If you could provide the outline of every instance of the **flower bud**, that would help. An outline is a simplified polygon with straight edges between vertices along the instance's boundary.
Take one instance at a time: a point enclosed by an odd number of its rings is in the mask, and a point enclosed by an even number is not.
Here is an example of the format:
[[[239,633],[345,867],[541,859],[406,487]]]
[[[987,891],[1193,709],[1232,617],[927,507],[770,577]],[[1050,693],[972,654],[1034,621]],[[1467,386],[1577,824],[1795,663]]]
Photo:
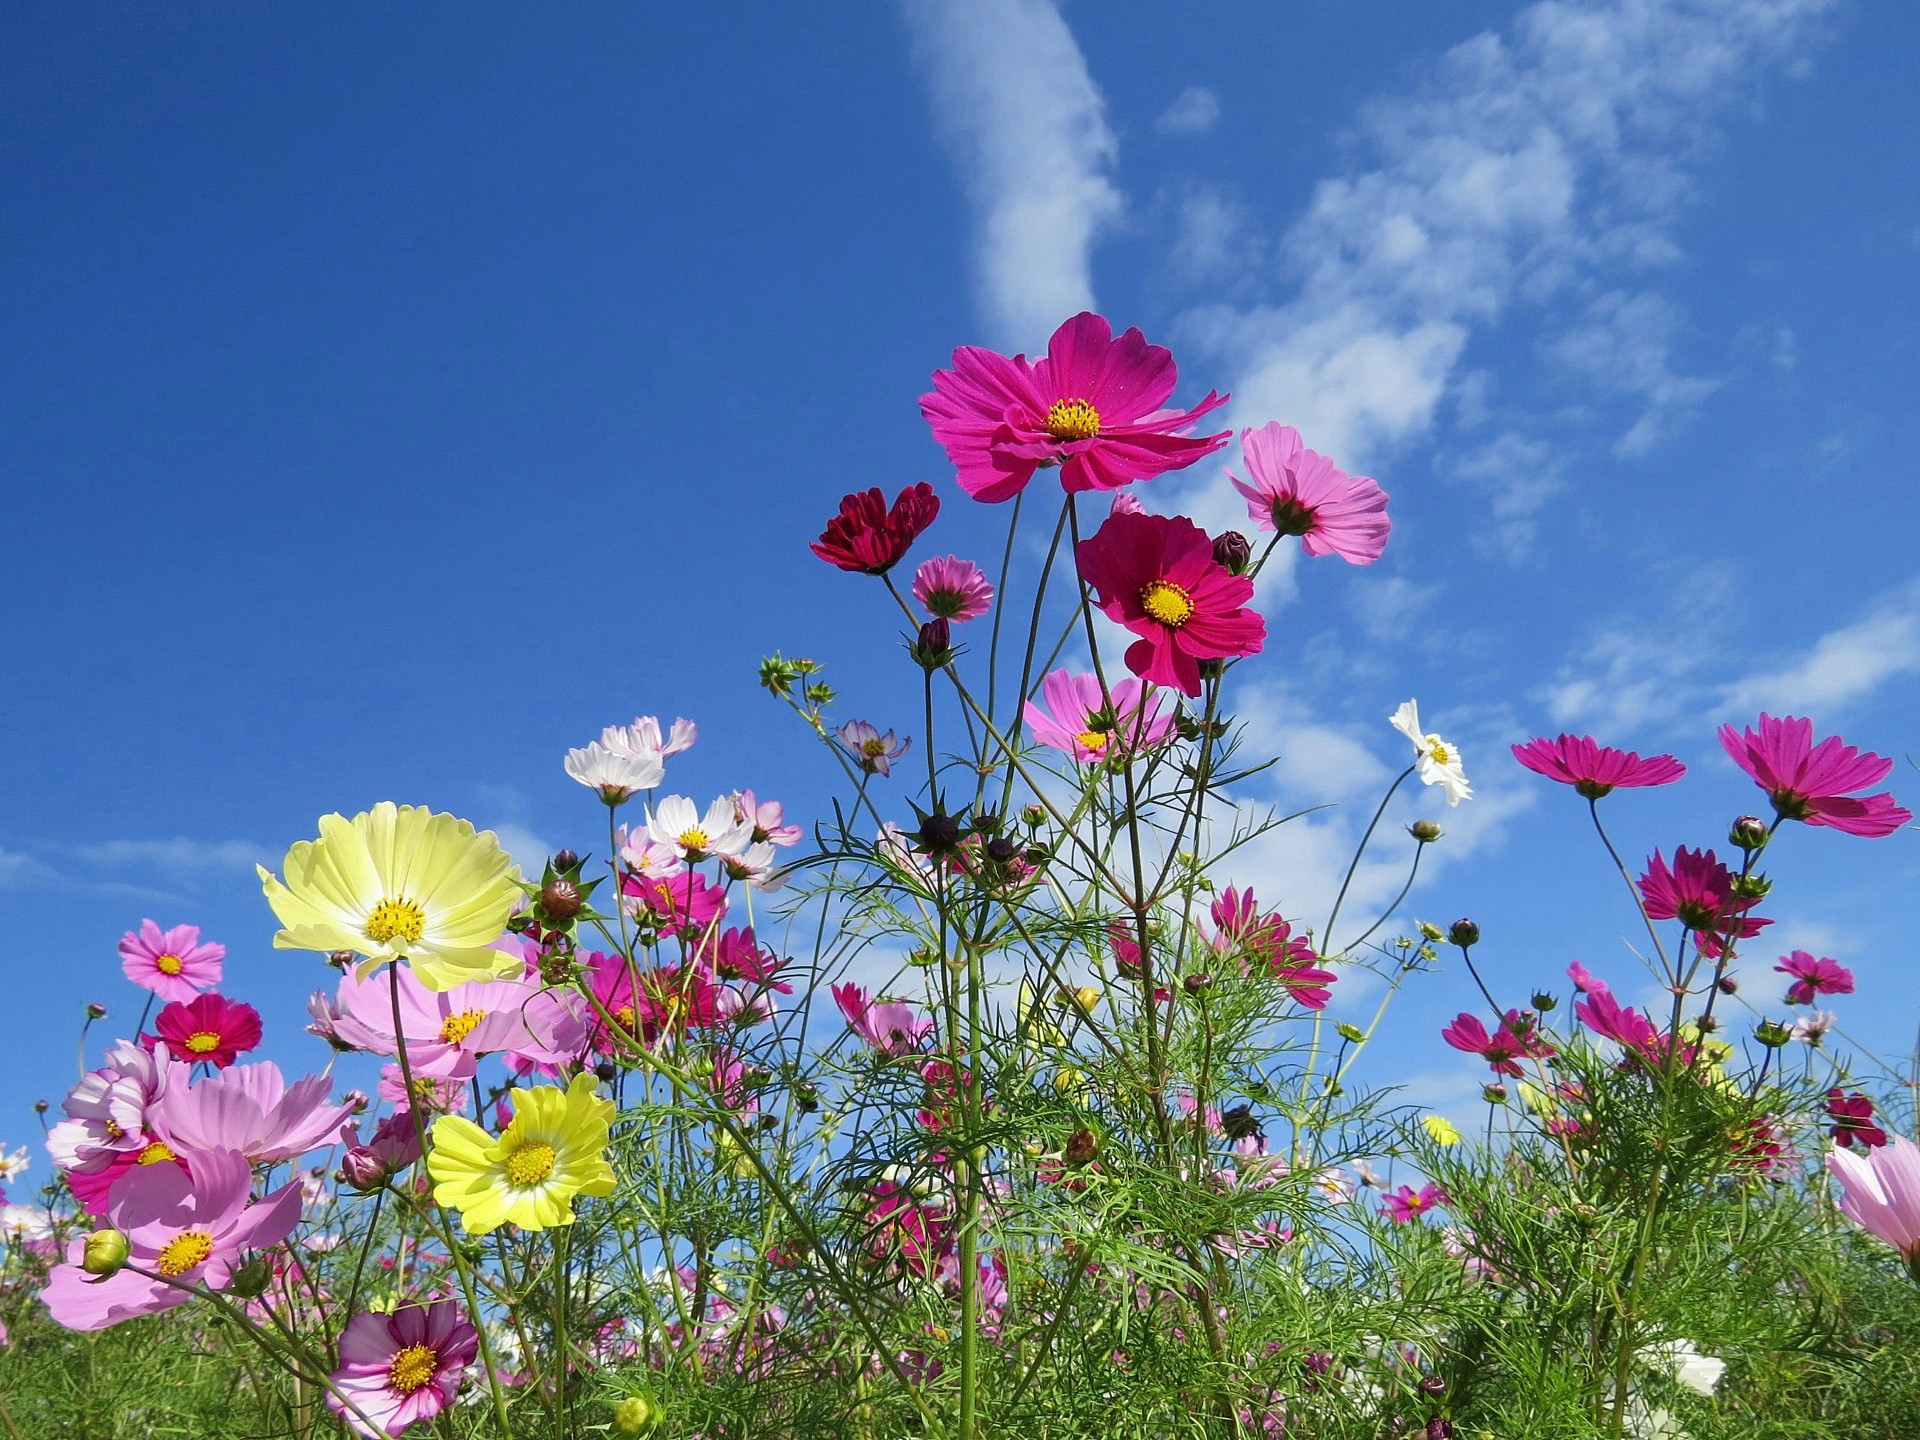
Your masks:
[[[1252,550],[1248,539],[1240,532],[1229,530],[1217,537],[1213,543],[1213,557],[1216,562],[1237,576],[1245,573],[1251,561]]]
[[[272,1282],[273,1274],[271,1262],[264,1256],[257,1255],[248,1259],[231,1271],[227,1290],[240,1298],[251,1299],[263,1294]]]
[[[365,1112],[370,1102],[368,1096],[362,1090],[354,1089],[346,1092],[342,1097],[342,1102],[349,1107],[351,1113],[357,1115]]]
[[[1439,822],[1428,819],[1418,819],[1408,827],[1409,834],[1423,845],[1438,841],[1445,832]]]
[[[1419,1382],[1418,1387],[1423,1394],[1430,1396],[1437,1397],[1445,1394],[1447,1389],[1445,1381],[1440,1376],[1426,1376]]]
[[[1491,1083],[1483,1086],[1483,1098],[1489,1105],[1504,1105],[1508,1100],[1508,1090],[1503,1084]]]
[[[1425,1428],[1425,1440],[1453,1440],[1455,1432],[1450,1420],[1440,1415],[1429,1419]]]
[[[989,859],[998,864],[1005,864],[1013,860],[1019,852],[1019,847],[1010,839],[1004,836],[996,836],[986,845],[986,854]]]
[[[602,1060],[595,1065],[594,1072],[597,1080],[604,1084],[610,1084],[617,1078],[618,1068],[612,1061]]]
[[[1737,993],[1739,988],[1736,977],[1729,975],[1724,975],[1716,983],[1720,993],[1731,996]]]
[[[1438,926],[1424,920],[1417,922],[1417,930],[1422,937],[1429,942],[1438,942],[1445,938],[1444,934]]]
[[[975,810],[971,818],[971,828],[978,834],[997,834],[1001,827],[1001,818],[997,812]]]
[[[1078,1166],[1087,1164],[1095,1157],[1098,1147],[1097,1140],[1092,1131],[1085,1127],[1080,1127],[1070,1136],[1064,1148],[1063,1157],[1068,1164]]]
[[[104,1278],[118,1273],[127,1261],[129,1253],[129,1238],[119,1230],[108,1228],[95,1231],[86,1237],[81,1268],[87,1274]]]
[[[1556,997],[1546,992],[1536,992],[1531,997],[1533,1007],[1542,1014],[1552,1012],[1557,1006],[1558,1002]]]
[[[1770,829],[1766,822],[1758,817],[1750,815],[1742,815],[1732,822],[1729,832],[1729,839],[1732,844],[1744,851],[1756,851],[1764,848],[1770,837]]]
[[[1755,900],[1764,899],[1771,891],[1771,880],[1763,874],[1752,873],[1745,875],[1735,875],[1732,880],[1732,890],[1734,895],[1743,899]]]
[[[643,1437],[652,1435],[659,1427],[664,1417],[660,1405],[650,1396],[643,1392],[630,1395],[620,1402],[615,1411],[612,1427],[615,1433],[624,1437]]]
[[[557,873],[563,873],[575,870],[581,865],[581,857],[570,849],[562,849],[551,856],[549,863],[551,869]]]
[[[1211,989],[1214,983],[1212,977],[1205,973],[1195,973],[1185,976],[1181,984],[1187,994],[1197,996],[1202,994]]]
[[[1041,806],[1036,804],[1025,807],[1022,813],[1023,820],[1029,829],[1039,829],[1046,823],[1047,817],[1046,810]]]
[[[1756,1027],[1754,1033],[1755,1040],[1762,1046],[1772,1049],[1782,1048],[1791,1042],[1791,1031],[1785,1024],[1763,1019]]]
[[[914,642],[909,646],[910,654],[924,668],[930,671],[946,666],[952,659],[951,631],[949,621],[944,617],[936,617],[923,623]]]
[[[90,1021],[106,1018],[108,1012],[104,1006],[95,1002],[89,1002],[86,1007],[86,1013]]]
[[[564,924],[579,914],[585,903],[579,886],[569,879],[555,878],[543,886],[539,894],[539,902],[543,917],[547,920]]]
[[[1338,1022],[1335,1027],[1337,1035],[1344,1041],[1351,1044],[1358,1044],[1363,1042],[1365,1038],[1364,1032],[1358,1027],[1348,1022]]]
[[[343,1156],[340,1167],[341,1182],[358,1193],[370,1193],[381,1188],[390,1174],[386,1164],[375,1151],[366,1146],[357,1145],[348,1149]]]
[[[43,1099],[34,1101],[34,1109],[36,1114],[43,1115],[47,1113],[50,1108],[49,1102]]]
[[[920,828],[909,837],[921,852],[937,856],[948,854],[957,848],[962,837],[962,827],[956,818],[936,809],[924,817]]]
[[[1480,927],[1468,917],[1454,921],[1446,935],[1448,942],[1465,950],[1478,943],[1481,937]]]
[[[333,968],[344,971],[352,967],[356,958],[354,952],[347,950],[337,950],[329,954],[328,962]]]

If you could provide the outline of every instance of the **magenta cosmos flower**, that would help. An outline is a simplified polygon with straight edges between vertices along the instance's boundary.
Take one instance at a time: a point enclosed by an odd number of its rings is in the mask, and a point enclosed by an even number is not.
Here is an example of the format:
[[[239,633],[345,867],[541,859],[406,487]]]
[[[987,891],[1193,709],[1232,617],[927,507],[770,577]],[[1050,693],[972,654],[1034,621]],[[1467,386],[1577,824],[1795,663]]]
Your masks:
[[[176,1064],[167,1089],[153,1109],[148,1123],[174,1149],[189,1151],[236,1150],[253,1163],[271,1163],[295,1159],[316,1148],[332,1143],[351,1112],[351,1105],[330,1103],[330,1080],[326,1075],[305,1076],[289,1086],[278,1066],[269,1062],[233,1066],[190,1086],[188,1066]]]
[[[1331,1001],[1330,986],[1338,979],[1334,973],[1318,967],[1318,958],[1305,936],[1293,934],[1292,925],[1277,912],[1260,912],[1252,888],[1240,891],[1230,885],[1213,903],[1209,912],[1217,928],[1211,942],[1216,953],[1234,958],[1242,974],[1278,979],[1304,1008],[1320,1011]]]
[[[1842,1185],[1839,1209],[1857,1225],[1896,1248],[1916,1279],[1920,1279],[1920,1147],[1903,1136],[1894,1136],[1888,1144],[1861,1156],[1839,1149],[1827,1155],[1826,1167]]]
[[[220,1069],[232,1064],[239,1053],[256,1047],[263,1036],[259,1013],[251,1006],[210,992],[186,1002],[174,1002],[163,1006],[154,1020],[154,1037],[167,1044],[174,1057],[187,1061],[208,1061]]]
[[[340,1394],[328,1393],[327,1404],[357,1433],[374,1437],[379,1429],[396,1436],[417,1422],[432,1419],[454,1401],[463,1376],[478,1356],[479,1335],[456,1302],[444,1300],[422,1305],[407,1305],[390,1313],[364,1312],[353,1317],[341,1333],[339,1344],[341,1367],[328,1377]]]
[[[1413,1222],[1429,1210],[1447,1205],[1448,1197],[1443,1187],[1429,1183],[1416,1192],[1410,1185],[1403,1185],[1395,1191],[1382,1194],[1383,1212],[1393,1224],[1404,1225]]]
[[[914,1051],[935,1028],[932,1020],[920,1020],[906,1003],[870,1000],[865,990],[858,985],[848,983],[832,986],[832,995],[852,1030],[881,1054],[896,1055]]]
[[[1023,354],[1011,358],[974,346],[955,350],[952,369],[934,373],[934,391],[921,398],[921,411],[956,470],[961,488],[978,500],[999,503],[1020,492],[1040,467],[1058,465],[1065,491],[1110,490],[1188,466],[1227,444],[1229,433],[1189,438],[1194,423],[1228,399],[1213,392],[1187,412],[1163,408],[1176,386],[1177,370],[1170,351],[1147,343],[1137,327],[1114,339],[1107,319],[1085,311],[1064,322],[1050,340],[1046,357],[1030,363]]]
[[[879,487],[843,496],[839,510],[818,540],[809,547],[820,558],[844,570],[857,573],[884,574],[905,555],[915,539],[934,521],[941,503],[929,485],[923,482],[903,488],[890,510]]]
[[[1678,847],[1671,868],[1657,850],[1638,882],[1649,919],[1677,919],[1694,933],[1703,951],[1716,959],[1721,950],[1720,937],[1751,938],[1772,921],[1746,914],[1758,900],[1734,894],[1733,873],[1709,850],[1699,851]]]
[[[200,991],[215,988],[221,981],[225,947],[216,943],[201,943],[199,927],[184,924],[164,931],[151,919],[144,919],[139,932],[128,931],[117,946],[127,978],[167,1002],[190,1002]]]
[[[128,1236],[128,1268],[101,1280],[81,1270],[85,1240],[71,1241],[66,1263],[55,1268],[41,1297],[56,1321],[73,1330],[99,1330],[125,1320],[174,1308],[193,1297],[166,1280],[224,1291],[244,1252],[277,1245],[289,1235],[300,1217],[301,1186],[291,1183],[254,1205],[247,1204],[252,1175],[245,1157],[229,1149],[191,1155],[192,1176],[174,1164],[146,1166],[129,1171],[113,1188],[109,1211],[112,1224]]]
[[[1253,594],[1253,581],[1234,575],[1213,559],[1212,540],[1187,518],[1116,513],[1090,538],[1078,545],[1077,559],[1081,575],[1096,592],[1097,602],[1107,616],[1142,638],[1128,648],[1125,658],[1130,669],[1150,683],[1176,688],[1193,697],[1201,693],[1200,662],[1250,655],[1261,651],[1266,633],[1263,618],[1244,607]]]
[[[1272,421],[1264,427],[1242,431],[1241,439],[1249,481],[1244,483],[1229,470],[1228,477],[1248,503],[1249,518],[1263,529],[1300,537],[1307,553],[1314,556],[1337,555],[1353,564],[1372,564],[1383,552],[1391,526],[1385,511],[1389,498],[1372,478],[1346,475],[1327,457],[1305,448],[1298,430]]]
[[[1476,1016],[1463,1012],[1440,1035],[1452,1048],[1482,1056],[1496,1073],[1518,1078],[1524,1074],[1520,1059],[1547,1059],[1557,1053],[1516,1010],[1509,1010],[1492,1034]]]
[[[1795,717],[1777,719],[1762,712],[1757,728],[1737,732],[1731,724],[1721,726],[1718,737],[1727,754],[1769,795],[1778,816],[1869,838],[1887,835],[1912,821],[1912,811],[1898,805],[1889,792],[1857,798],[1852,793],[1882,781],[1892,769],[1893,760],[1851,746],[1835,735],[1814,744],[1812,721]]]
[[[1786,1003],[1794,1005],[1813,1005],[1816,996],[1826,994],[1850,994],[1854,992],[1854,977],[1851,971],[1830,958],[1816,957],[1804,950],[1795,950],[1781,960],[1773,969],[1793,977],[1795,982],[1786,993]]]
[[[972,562],[949,555],[924,561],[917,569],[912,589],[913,596],[935,617],[955,622],[963,622],[986,614],[995,592],[979,567]]]
[[[1838,1088],[1828,1090],[1825,1105],[1828,1117],[1833,1122],[1829,1134],[1836,1144],[1849,1148],[1857,1142],[1864,1149],[1874,1149],[1888,1145],[1889,1134],[1874,1120],[1872,1100],[1860,1092],[1847,1093]]]
[[[1173,717],[1160,715],[1161,696],[1146,689],[1140,680],[1130,677],[1116,681],[1104,697],[1098,676],[1060,670],[1049,673],[1041,682],[1042,703],[1026,701],[1023,715],[1037,742],[1071,756],[1084,765],[1158,746],[1173,732]],[[1113,704],[1109,713],[1105,701],[1109,696]]]
[[[1529,770],[1573,787],[1584,797],[1595,801],[1617,788],[1646,787],[1670,784],[1684,776],[1686,767],[1673,756],[1662,754],[1643,759],[1636,753],[1599,745],[1590,737],[1562,734],[1555,739],[1537,738],[1511,748],[1515,759]]]

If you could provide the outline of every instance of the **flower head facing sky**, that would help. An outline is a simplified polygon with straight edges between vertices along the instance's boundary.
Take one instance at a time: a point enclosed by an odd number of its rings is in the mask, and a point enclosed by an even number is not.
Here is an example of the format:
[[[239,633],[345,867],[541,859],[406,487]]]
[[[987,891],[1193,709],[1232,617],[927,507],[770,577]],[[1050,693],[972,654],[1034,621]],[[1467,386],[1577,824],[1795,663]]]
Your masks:
[[[1882,781],[1893,768],[1893,760],[1853,747],[1836,735],[1814,743],[1812,720],[1795,717],[1775,718],[1762,712],[1754,729],[1736,730],[1730,723],[1721,727],[1718,736],[1725,752],[1768,794],[1779,817],[1871,838],[1887,836],[1913,820],[1912,812],[1884,792],[1860,798],[1853,793]]]
[[[1616,788],[1658,786],[1673,783],[1685,775],[1685,765],[1669,754],[1643,758],[1636,753],[1599,745],[1591,737],[1562,734],[1555,739],[1537,738],[1511,748],[1515,759],[1527,769],[1575,788],[1580,795],[1591,800],[1601,798]]]
[[[174,1002],[163,1006],[154,1019],[153,1036],[179,1059],[191,1062],[205,1061],[221,1069],[233,1064],[238,1055],[259,1045],[263,1033],[259,1012],[249,1004],[232,1001],[211,992],[184,1003]]]
[[[479,1334],[456,1302],[447,1300],[401,1307],[391,1312],[362,1312],[349,1321],[339,1338],[340,1367],[328,1377],[339,1394],[328,1393],[327,1404],[357,1433],[371,1437],[377,1433],[367,1422],[394,1436],[420,1421],[432,1419],[453,1402],[464,1374],[478,1356]]]
[[[1337,555],[1353,564],[1372,564],[1383,552],[1391,526],[1386,511],[1389,496],[1369,477],[1347,475],[1325,456],[1305,448],[1298,430],[1272,421],[1263,427],[1241,431],[1242,447],[1249,480],[1244,483],[1229,470],[1228,477],[1248,503],[1248,517],[1264,530],[1301,537],[1303,548],[1312,556]]]
[[[1141,637],[1125,652],[1126,665],[1142,679],[1196,696],[1202,693],[1200,663],[1255,654],[1263,648],[1266,632],[1263,618],[1245,607],[1253,594],[1253,581],[1231,573],[1214,559],[1212,539],[1189,519],[1116,512],[1076,551],[1080,572],[1106,616]]]
[[[383,802],[349,819],[337,813],[320,818],[320,838],[296,843],[285,858],[285,883],[258,866],[265,894],[284,927],[274,938],[275,947],[359,954],[363,978],[385,962],[407,960],[422,983],[435,990],[476,979],[517,977],[523,969],[519,957],[493,948],[521,896],[514,864],[491,831],[476,831],[470,822],[420,807]]]
[[[221,980],[225,946],[200,940],[200,928],[188,924],[163,930],[151,919],[144,919],[139,932],[127,931],[118,945],[123,971],[129,980],[159,997],[164,1002],[189,1001],[200,991],[216,988]]]
[[[1017,495],[1041,467],[1058,466],[1065,491],[1112,490],[1190,465],[1227,444],[1229,433],[1190,438],[1195,422],[1227,401],[1212,391],[1189,411],[1166,409],[1178,376],[1172,355],[1166,348],[1148,344],[1137,327],[1115,339],[1106,318],[1084,311],[1063,323],[1050,339],[1046,356],[1030,363],[1023,354],[1009,358],[976,346],[955,349],[952,369],[934,372],[934,390],[921,398],[921,411],[955,468],[961,488],[980,501],[999,502]]]
[[[881,575],[897,563],[938,514],[940,502],[930,486],[923,482],[903,488],[890,510],[879,487],[846,495],[824,533],[810,547],[816,556],[845,571]]]
[[[590,1071],[577,1076],[566,1090],[541,1085],[512,1091],[512,1121],[497,1139],[463,1116],[443,1115],[434,1122],[428,1167],[437,1203],[459,1211],[463,1227],[469,1234],[486,1234],[506,1222],[533,1231],[573,1223],[572,1198],[579,1194],[604,1197],[612,1193],[616,1179],[605,1157],[615,1105],[595,1095],[595,1079]]]
[[[1473,797],[1471,787],[1464,773],[1462,757],[1458,749],[1438,735],[1424,732],[1421,727],[1416,701],[1410,700],[1403,703],[1389,719],[1392,726],[1411,741],[1415,748],[1415,765],[1420,779],[1428,786],[1440,785],[1450,805],[1457,806],[1461,800]]]
[[[1825,1166],[1840,1183],[1839,1208],[1852,1222],[1896,1248],[1916,1278],[1920,1278],[1920,1148],[1904,1136],[1895,1136],[1886,1144],[1858,1156],[1843,1148],[1828,1153]]]
[[[844,749],[854,757],[863,771],[884,777],[890,774],[891,764],[903,756],[912,744],[911,738],[896,741],[895,731],[881,732],[869,722],[855,719],[845,722],[835,733],[835,737]]]

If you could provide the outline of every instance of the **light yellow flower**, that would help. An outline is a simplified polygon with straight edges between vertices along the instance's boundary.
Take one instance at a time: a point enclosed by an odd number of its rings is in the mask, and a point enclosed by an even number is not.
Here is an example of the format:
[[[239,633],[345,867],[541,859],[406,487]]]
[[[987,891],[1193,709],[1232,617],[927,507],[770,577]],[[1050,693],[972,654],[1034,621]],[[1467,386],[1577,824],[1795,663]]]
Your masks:
[[[605,1157],[615,1105],[596,1096],[594,1076],[583,1072],[565,1091],[546,1085],[512,1092],[513,1120],[497,1140],[465,1117],[443,1116],[434,1122],[428,1167],[437,1203],[459,1211],[463,1227],[469,1234],[486,1234],[506,1222],[531,1230],[570,1224],[575,1220],[571,1202],[576,1194],[604,1197],[613,1191],[616,1179]]]
[[[1437,1114],[1429,1114],[1421,1118],[1421,1125],[1431,1139],[1437,1144],[1444,1147],[1458,1144],[1461,1140],[1461,1134],[1451,1122]]]
[[[439,992],[468,981],[519,976],[524,964],[519,957],[489,948],[501,935],[521,893],[516,868],[491,831],[477,832],[470,822],[425,808],[382,802],[350,819],[336,813],[320,818],[320,839],[295,843],[286,855],[284,884],[264,867],[257,867],[268,900],[284,927],[273,939],[276,948],[353,952],[366,958],[358,972],[363,979],[387,961],[408,960],[422,985]]]

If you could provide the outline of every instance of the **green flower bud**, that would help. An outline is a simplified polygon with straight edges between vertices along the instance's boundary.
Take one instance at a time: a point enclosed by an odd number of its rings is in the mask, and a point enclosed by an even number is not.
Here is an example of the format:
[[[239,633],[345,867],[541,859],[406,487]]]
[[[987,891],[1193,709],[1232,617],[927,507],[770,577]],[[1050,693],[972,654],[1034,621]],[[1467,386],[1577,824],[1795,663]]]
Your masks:
[[[652,1435],[659,1427],[664,1417],[662,1409],[652,1397],[643,1392],[630,1395],[621,1401],[615,1411],[613,1425],[614,1432],[625,1437],[642,1437]]]
[[[88,1235],[84,1243],[84,1253],[81,1267],[85,1273],[103,1278],[116,1274],[126,1263],[129,1253],[128,1237],[120,1231],[109,1228],[96,1231]]]
[[[1336,1026],[1336,1032],[1341,1039],[1352,1044],[1358,1044],[1363,1042],[1365,1038],[1364,1032],[1358,1027],[1348,1022],[1339,1022]]]

